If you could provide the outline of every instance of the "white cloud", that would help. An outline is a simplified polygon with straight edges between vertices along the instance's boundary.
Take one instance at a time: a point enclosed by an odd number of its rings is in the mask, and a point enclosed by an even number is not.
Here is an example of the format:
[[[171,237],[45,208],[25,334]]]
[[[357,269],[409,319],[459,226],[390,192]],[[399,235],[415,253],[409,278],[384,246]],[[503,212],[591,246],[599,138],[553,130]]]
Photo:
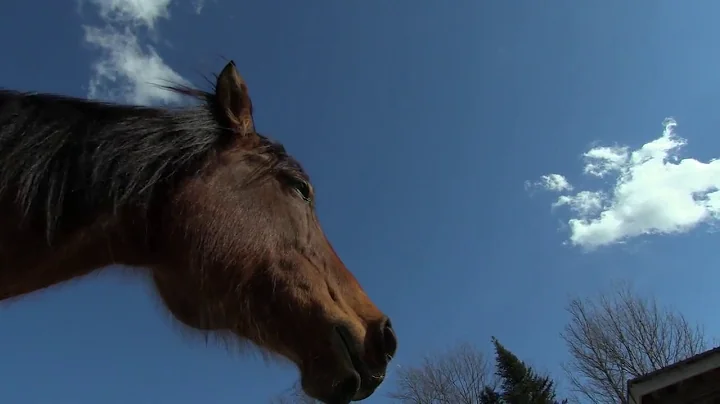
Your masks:
[[[599,177],[603,177],[608,174],[619,170],[626,164],[628,157],[628,151],[627,147],[619,147],[600,147],[594,148],[584,154],[586,161],[586,165],[584,169],[585,173]]]
[[[541,180],[536,184],[548,190],[562,192],[560,191],[572,190],[573,188],[565,177],[559,174],[550,174],[541,176]]]
[[[677,152],[688,142],[674,133],[676,122],[671,119],[665,119],[663,135],[633,151],[626,147],[596,147],[584,154],[585,162],[584,173],[589,176],[613,178],[614,182],[609,193],[602,190],[591,191],[585,190],[572,194],[560,196],[552,207],[568,206],[572,214],[568,222],[571,244],[590,249],[615,243],[646,234],[669,234],[687,232],[704,223],[713,224],[720,220],[720,160],[714,159],[708,162],[701,162],[692,158],[679,159]],[[557,174],[543,177],[541,182],[550,183],[546,178]]]
[[[573,187],[563,175],[557,174],[549,174],[541,176],[540,180],[533,182],[529,181],[525,181],[525,187],[528,191],[534,188],[540,188],[544,190],[559,192],[567,191],[571,191]]]
[[[85,0],[98,7],[98,12],[101,18],[106,21],[139,26],[144,25],[154,30],[156,21],[162,18],[169,18],[169,7],[172,0]]]
[[[193,6],[196,14],[200,14],[202,11],[205,5],[205,0],[193,0]]]
[[[577,214],[585,217],[597,213],[603,206],[603,202],[606,198],[605,194],[599,191],[594,192],[586,191],[581,191],[576,194],[571,196],[564,195],[559,197],[557,201],[551,206],[555,208],[566,205]]]
[[[138,38],[127,28],[123,31],[112,28],[85,27],[85,41],[99,48],[102,55],[92,66],[93,74],[89,82],[88,97],[92,98],[120,100],[134,104],[148,105],[160,102],[168,104],[178,102],[180,98],[177,94],[156,86],[168,82],[182,84],[189,84],[185,79],[164,63],[162,59],[152,47],[148,46],[144,51],[138,42]]]
[[[160,103],[167,104],[179,102],[181,97],[158,86],[169,83],[189,85],[188,81],[166,64],[154,48],[148,45],[143,46],[137,32],[143,29],[156,35],[156,26],[159,19],[170,19],[169,7],[172,0],[85,0],[96,8],[99,15],[106,23],[105,27],[84,26],[84,41],[100,52],[99,58],[91,65],[92,74],[88,88],[88,98],[105,99],[147,105]]]

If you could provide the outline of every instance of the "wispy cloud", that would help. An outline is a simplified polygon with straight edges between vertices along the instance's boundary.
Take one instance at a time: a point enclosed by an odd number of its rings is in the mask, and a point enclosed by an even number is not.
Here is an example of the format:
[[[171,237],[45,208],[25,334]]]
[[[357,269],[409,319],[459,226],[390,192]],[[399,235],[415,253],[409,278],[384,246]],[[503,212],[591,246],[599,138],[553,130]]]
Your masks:
[[[202,12],[205,5],[205,0],[193,0],[193,6],[196,14],[200,14]]]
[[[188,81],[165,63],[154,47],[142,43],[140,33],[144,31],[150,33],[152,38],[158,39],[157,25],[160,20],[170,18],[170,5],[173,0],[84,0],[95,9],[105,25],[101,27],[84,25],[84,41],[99,51],[99,56],[91,65],[92,73],[88,87],[88,98],[122,101],[142,105],[175,103],[181,100],[179,96],[158,86],[170,82],[178,84],[189,85]],[[202,8],[202,3],[195,3],[198,14]]]
[[[572,185],[569,182],[563,175],[553,173],[541,176],[540,180],[535,182],[525,181],[526,188],[539,187],[546,190],[555,191],[569,191],[573,189]]]
[[[85,0],[97,8],[99,16],[106,22],[116,23],[122,25],[146,26],[151,29],[155,29],[155,24],[160,18],[170,18],[169,7],[172,0]]]
[[[664,131],[660,137],[633,151],[623,146],[595,147],[584,154],[585,163],[583,174],[612,180],[611,190],[582,190],[573,194],[562,195],[553,203],[553,207],[569,206],[571,214],[568,224],[571,244],[590,249],[615,243],[646,234],[667,234],[687,232],[704,223],[715,223],[720,220],[720,160],[714,159],[708,162],[701,162],[692,158],[679,159],[677,152],[688,142],[675,133],[676,121],[668,118],[664,122]],[[556,191],[570,191],[569,184],[563,175],[549,174],[536,183],[543,185],[545,189]]]

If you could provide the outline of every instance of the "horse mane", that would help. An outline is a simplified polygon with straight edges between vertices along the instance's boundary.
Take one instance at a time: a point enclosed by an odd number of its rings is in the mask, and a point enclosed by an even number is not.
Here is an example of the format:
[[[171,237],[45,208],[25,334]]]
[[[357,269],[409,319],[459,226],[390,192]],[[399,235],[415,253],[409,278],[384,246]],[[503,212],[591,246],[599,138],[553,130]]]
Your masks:
[[[146,209],[178,179],[198,171],[201,163],[221,147],[229,132],[214,115],[213,94],[184,88],[167,89],[201,100],[200,106],[170,109],[122,105],[49,94],[27,93],[0,89],[0,200],[6,201],[14,195],[14,202],[22,209],[23,217],[34,225],[44,227],[49,243],[55,231],[71,231],[87,224],[101,212],[115,214],[124,206],[133,205]],[[270,154],[265,170],[286,169],[304,178],[304,173],[297,162],[288,155],[280,144],[261,136],[260,152]]]

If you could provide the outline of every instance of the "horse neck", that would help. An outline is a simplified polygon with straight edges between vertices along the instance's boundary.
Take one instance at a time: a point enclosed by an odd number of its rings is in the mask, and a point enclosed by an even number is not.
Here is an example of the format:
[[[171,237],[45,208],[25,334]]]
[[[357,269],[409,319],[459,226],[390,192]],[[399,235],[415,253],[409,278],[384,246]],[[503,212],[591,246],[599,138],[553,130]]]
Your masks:
[[[119,240],[117,229],[111,222],[99,220],[91,225],[76,231],[72,234],[59,236],[49,243],[45,232],[29,230],[18,215],[7,215],[13,210],[3,210],[4,214],[0,215],[0,223],[4,223],[0,230],[0,301],[34,292],[90,273],[98,269],[115,263],[122,262],[127,250]]]

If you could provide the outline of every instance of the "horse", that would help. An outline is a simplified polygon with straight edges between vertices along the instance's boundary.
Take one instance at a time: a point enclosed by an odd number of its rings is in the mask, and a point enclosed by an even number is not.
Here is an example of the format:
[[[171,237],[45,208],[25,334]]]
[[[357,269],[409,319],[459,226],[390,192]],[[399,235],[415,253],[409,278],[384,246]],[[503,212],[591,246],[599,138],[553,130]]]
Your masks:
[[[189,106],[170,108],[123,105],[50,94],[0,90],[0,301],[18,297],[112,266],[138,267],[148,276],[165,307],[184,328],[209,333],[226,333],[239,342],[249,342],[264,352],[289,360],[297,366],[303,391],[312,398],[331,404],[359,401],[371,396],[385,378],[386,370],[397,349],[397,339],[389,318],[376,306],[333,249],[320,224],[315,209],[314,189],[304,168],[278,142],[256,132],[248,87],[231,60],[217,76],[211,92],[172,84],[165,88],[193,101]]]

